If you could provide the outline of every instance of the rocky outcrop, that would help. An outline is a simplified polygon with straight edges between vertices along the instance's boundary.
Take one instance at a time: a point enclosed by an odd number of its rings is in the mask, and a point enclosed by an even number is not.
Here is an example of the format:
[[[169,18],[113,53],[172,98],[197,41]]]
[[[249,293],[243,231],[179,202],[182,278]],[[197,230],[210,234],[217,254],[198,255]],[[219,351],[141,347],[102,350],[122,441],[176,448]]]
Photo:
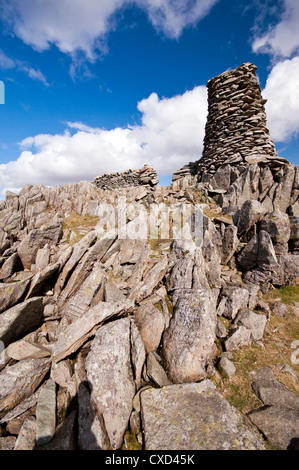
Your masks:
[[[129,170],[122,172],[104,174],[95,178],[94,182],[98,188],[102,189],[107,190],[129,187],[148,186],[153,187],[158,184],[159,181],[157,173],[153,168],[148,165],[144,165],[143,169],[137,170]]]

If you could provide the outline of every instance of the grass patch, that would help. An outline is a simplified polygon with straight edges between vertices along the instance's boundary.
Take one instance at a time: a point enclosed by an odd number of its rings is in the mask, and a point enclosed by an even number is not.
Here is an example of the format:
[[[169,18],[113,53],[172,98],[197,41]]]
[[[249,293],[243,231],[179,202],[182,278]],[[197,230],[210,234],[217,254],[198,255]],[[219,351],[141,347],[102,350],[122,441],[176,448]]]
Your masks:
[[[75,236],[72,240],[72,244],[77,243],[88,231],[92,230],[96,226],[99,221],[98,217],[89,216],[87,215],[83,216],[79,214],[73,213],[68,217],[63,220],[63,231],[69,230],[74,232]],[[67,241],[69,244],[69,236]]]
[[[279,299],[287,306],[291,306],[293,302],[299,302],[299,286],[293,285],[288,285],[290,286],[286,286],[279,288],[271,290],[266,294],[265,299],[266,300],[270,302]]]
[[[284,317],[272,314],[266,326],[263,338],[264,347],[258,344],[253,341],[251,346],[243,347],[233,353],[233,357],[232,361],[236,368],[236,374],[229,380],[224,380],[219,390],[226,397],[228,401],[240,411],[245,414],[252,410],[262,406],[262,402],[257,398],[251,387],[252,379],[250,372],[254,370],[258,370],[266,366],[271,367],[277,379],[281,382],[291,391],[299,396],[299,382],[294,380],[290,374],[282,371],[281,370],[283,364],[290,366],[299,378],[299,364],[293,364],[291,360],[291,356],[294,351],[291,347],[292,342],[299,339],[299,319],[292,313],[290,312]],[[279,290],[281,294],[281,298],[286,298],[289,305],[298,294],[296,286],[287,286],[288,288],[277,289],[276,292],[271,291],[270,298],[277,299]],[[269,292],[266,296],[269,302]]]

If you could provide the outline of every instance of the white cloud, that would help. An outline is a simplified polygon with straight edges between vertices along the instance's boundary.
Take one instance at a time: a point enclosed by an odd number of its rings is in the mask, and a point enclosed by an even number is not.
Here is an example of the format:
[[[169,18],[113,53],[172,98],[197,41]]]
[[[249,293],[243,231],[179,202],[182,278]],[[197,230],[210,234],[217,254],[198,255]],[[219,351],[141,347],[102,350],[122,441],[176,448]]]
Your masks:
[[[78,51],[83,51],[88,59],[92,61],[96,59],[96,50],[106,51],[105,35],[114,27],[113,16],[118,9],[133,5],[145,10],[151,22],[156,29],[163,32],[166,36],[178,39],[184,28],[195,24],[204,17],[219,0],[74,0],[0,0],[1,17],[8,23],[14,34],[27,44],[40,51],[46,50],[53,44],[57,46],[61,52],[73,55]]]
[[[284,10],[278,23],[274,26],[270,27],[268,31],[260,36],[254,39],[252,46],[254,52],[263,52],[268,53],[275,57],[290,58],[294,53],[298,52],[299,44],[299,0],[283,0]]]
[[[159,99],[156,93],[152,93],[149,97],[138,103],[138,108],[142,115],[142,121],[140,126],[131,126],[109,130],[93,128],[81,123],[68,123],[68,127],[76,131],[73,135],[68,128],[64,134],[56,135],[42,134],[26,138],[22,141],[20,157],[15,161],[0,165],[0,188],[20,188],[28,183],[50,185],[86,180],[92,181],[94,177],[106,172],[124,171],[130,168],[140,168],[146,163],[150,164],[157,170],[160,175],[169,175],[190,161],[200,158],[202,152],[204,132],[207,112],[207,98],[205,86],[199,86],[183,94],[168,98]]]
[[[272,138],[277,141],[284,141],[299,133],[299,57],[296,57],[291,60],[287,60],[280,62],[273,68],[268,77],[265,88],[262,95],[268,100],[266,107],[268,121],[268,125]]]

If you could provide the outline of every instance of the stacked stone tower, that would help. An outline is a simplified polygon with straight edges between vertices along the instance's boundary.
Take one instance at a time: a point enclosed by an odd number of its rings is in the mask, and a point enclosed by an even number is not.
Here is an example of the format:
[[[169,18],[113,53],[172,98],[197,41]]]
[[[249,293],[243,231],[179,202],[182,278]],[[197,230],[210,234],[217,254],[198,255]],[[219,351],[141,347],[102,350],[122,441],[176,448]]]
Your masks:
[[[234,70],[225,72],[209,81],[207,85],[208,91],[208,114],[205,132],[203,155],[201,159],[190,163],[173,174],[173,185],[183,187],[195,184],[199,190],[203,190],[216,199],[222,207],[233,206],[240,206],[245,200],[255,199],[263,203],[267,210],[281,209],[295,215],[299,214],[299,176],[298,169],[285,159],[278,156],[272,139],[266,125],[265,100],[262,96],[261,90],[256,75],[256,66],[250,63],[245,63]]]
[[[205,130],[204,149],[201,164],[209,165],[215,162],[219,164],[245,162],[250,163],[262,160],[266,157],[277,157],[276,149],[266,126],[266,115],[264,106],[267,100],[262,98],[261,90],[256,75],[256,65],[246,63],[232,71],[228,71],[217,77],[211,79],[208,83],[208,117]]]

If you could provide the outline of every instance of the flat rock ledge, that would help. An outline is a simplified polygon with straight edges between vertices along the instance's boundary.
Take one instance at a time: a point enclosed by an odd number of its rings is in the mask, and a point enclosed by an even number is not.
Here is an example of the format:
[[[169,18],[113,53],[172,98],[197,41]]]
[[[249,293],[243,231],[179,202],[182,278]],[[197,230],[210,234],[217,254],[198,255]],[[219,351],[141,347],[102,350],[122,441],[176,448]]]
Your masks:
[[[151,388],[141,392],[141,413],[144,431],[145,445],[145,450],[265,450],[265,444],[263,439],[242,415],[222,397],[211,380],[207,379],[199,383],[182,384],[167,386],[160,389]]]

